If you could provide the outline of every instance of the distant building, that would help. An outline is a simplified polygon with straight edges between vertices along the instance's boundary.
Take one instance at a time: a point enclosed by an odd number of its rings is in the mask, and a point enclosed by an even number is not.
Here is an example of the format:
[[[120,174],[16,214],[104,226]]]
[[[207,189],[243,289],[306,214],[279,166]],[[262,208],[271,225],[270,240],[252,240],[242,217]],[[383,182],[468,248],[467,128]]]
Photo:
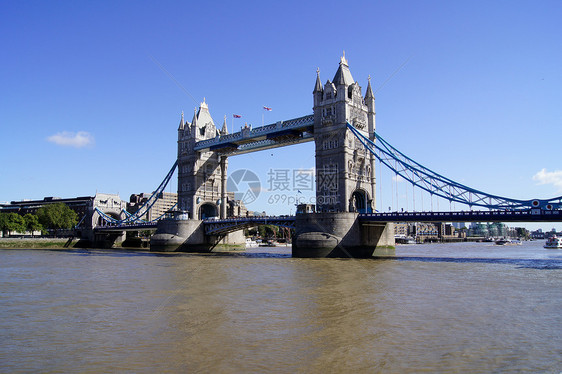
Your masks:
[[[152,221],[158,219],[165,213],[177,205],[177,193],[162,192],[159,197],[148,211],[140,218],[148,221]],[[130,213],[134,213],[146,204],[153,193],[142,193],[140,194],[132,194],[127,205],[127,211]]]
[[[417,241],[435,240],[439,238],[439,230],[436,224],[430,223],[419,222],[414,225],[415,231],[415,236]]]
[[[539,229],[535,231],[533,231],[530,233],[530,237],[533,239],[545,239],[545,233],[541,230],[543,229]]]
[[[96,195],[71,198],[50,197],[46,197],[41,200],[32,200],[12,201],[8,204],[0,204],[0,211],[8,213],[12,212],[24,215],[29,213],[36,214],[37,210],[44,206],[56,203],[63,203],[77,213],[79,221],[86,216],[91,217],[96,206],[104,211],[109,210],[115,212],[114,215],[117,215],[126,208],[126,203],[120,199],[119,195],[115,194],[96,193]]]
[[[237,200],[233,197],[235,196],[234,192],[227,192],[227,217],[245,217],[249,215],[247,209],[244,204],[241,200]]]
[[[468,231],[468,236],[477,237],[491,237],[495,238],[506,237],[517,237],[518,235],[514,233],[514,230],[507,227],[504,223],[500,222],[494,222],[492,223],[472,223]]]
[[[106,215],[116,219],[120,219],[124,218],[124,212],[128,204],[116,194],[97,193],[93,196],[87,196],[72,198],[46,197],[41,200],[31,200],[13,201],[8,204],[0,204],[0,212],[13,212],[22,215],[30,213],[35,214],[42,207],[56,203],[63,203],[78,214],[78,227],[85,229],[91,228],[105,224],[105,219],[97,212],[96,207]]]
[[[462,228],[466,227],[466,226],[465,222],[453,222],[452,225],[454,227],[457,229],[462,229]]]
[[[401,222],[399,223],[395,223],[394,226],[394,233],[395,237],[414,237],[415,235],[415,223],[407,222]]]

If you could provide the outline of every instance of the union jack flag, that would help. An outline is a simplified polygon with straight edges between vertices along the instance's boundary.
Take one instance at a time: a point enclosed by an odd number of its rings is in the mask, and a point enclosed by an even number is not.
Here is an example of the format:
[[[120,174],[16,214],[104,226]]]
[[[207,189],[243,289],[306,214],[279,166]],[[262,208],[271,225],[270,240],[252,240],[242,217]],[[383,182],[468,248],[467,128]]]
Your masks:
[[[242,116],[241,115],[233,114],[233,118],[241,118]]]
[[[272,111],[272,108],[270,107],[263,106],[263,109],[267,111]]]

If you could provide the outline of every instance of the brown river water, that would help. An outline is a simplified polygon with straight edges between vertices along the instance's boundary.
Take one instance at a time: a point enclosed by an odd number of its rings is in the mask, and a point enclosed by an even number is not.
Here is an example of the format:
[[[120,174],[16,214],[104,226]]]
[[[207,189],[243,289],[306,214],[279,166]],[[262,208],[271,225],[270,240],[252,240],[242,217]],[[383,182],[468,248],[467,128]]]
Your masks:
[[[399,245],[394,259],[291,259],[290,248],[257,248],[241,253],[213,254],[161,254],[112,250],[0,250],[0,373],[98,373],[105,372],[160,373],[474,373],[561,373],[562,369],[562,251],[542,249],[543,240],[516,246],[495,246],[489,243]]]

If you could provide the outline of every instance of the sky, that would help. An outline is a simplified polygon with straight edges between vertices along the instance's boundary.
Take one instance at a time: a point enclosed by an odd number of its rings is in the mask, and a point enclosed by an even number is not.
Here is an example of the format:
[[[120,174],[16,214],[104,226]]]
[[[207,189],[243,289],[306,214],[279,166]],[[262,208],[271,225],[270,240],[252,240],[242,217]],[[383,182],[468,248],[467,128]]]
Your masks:
[[[562,195],[561,135],[562,109],[562,2],[558,1],[307,1],[260,2],[240,1],[175,2],[171,1],[1,1],[0,6],[0,161],[0,201],[62,197],[90,196],[98,192],[117,193],[127,201],[131,193],[153,192],[174,162],[177,151],[177,130],[182,110],[188,121],[204,98],[218,127],[226,115],[230,131],[248,123],[256,126],[311,114],[317,67],[323,83],[333,78],[344,50],[354,79],[365,89],[369,75],[376,95],[377,132],[399,150],[429,168],[463,184],[496,195],[519,199],[549,198]],[[312,199],[313,191],[273,191],[268,175],[274,170],[309,170],[314,168],[314,143],[299,145],[229,158],[229,172],[250,169],[261,179],[262,190],[258,199],[248,205],[248,209],[277,214],[295,213],[291,198]],[[450,204],[413,194],[403,181],[393,182],[391,172],[380,174],[379,210],[423,209]],[[528,226],[562,230],[562,224],[548,223]],[[166,191],[177,191],[175,178]],[[243,116],[233,121],[232,114]],[[263,105],[273,109],[265,113]]]

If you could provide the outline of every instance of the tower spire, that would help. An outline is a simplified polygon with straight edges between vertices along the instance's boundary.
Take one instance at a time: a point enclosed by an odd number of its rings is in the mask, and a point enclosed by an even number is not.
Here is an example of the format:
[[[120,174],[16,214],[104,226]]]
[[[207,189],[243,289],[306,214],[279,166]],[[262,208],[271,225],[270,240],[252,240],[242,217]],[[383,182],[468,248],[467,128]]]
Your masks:
[[[332,81],[336,86],[341,85],[349,86],[355,82],[351,74],[348,63],[347,59],[345,57],[345,50],[342,57],[341,57],[338,69]]]
[[[224,119],[224,120],[222,128],[220,134],[222,135],[226,135],[228,134],[227,123],[227,119],[226,121],[227,116],[225,114]]]
[[[194,114],[191,125],[193,126],[191,127],[196,127],[197,123],[197,108],[194,109]]]
[[[371,85],[371,77],[369,74],[368,79],[368,85],[366,91],[365,99],[369,99],[374,98],[374,96]]]
[[[320,70],[318,67],[316,71],[317,73],[317,77],[314,90],[313,93],[320,92],[324,91],[323,90],[319,74]]]
[[[181,113],[181,118],[178,130],[184,130],[185,126],[184,115],[183,109]]]

